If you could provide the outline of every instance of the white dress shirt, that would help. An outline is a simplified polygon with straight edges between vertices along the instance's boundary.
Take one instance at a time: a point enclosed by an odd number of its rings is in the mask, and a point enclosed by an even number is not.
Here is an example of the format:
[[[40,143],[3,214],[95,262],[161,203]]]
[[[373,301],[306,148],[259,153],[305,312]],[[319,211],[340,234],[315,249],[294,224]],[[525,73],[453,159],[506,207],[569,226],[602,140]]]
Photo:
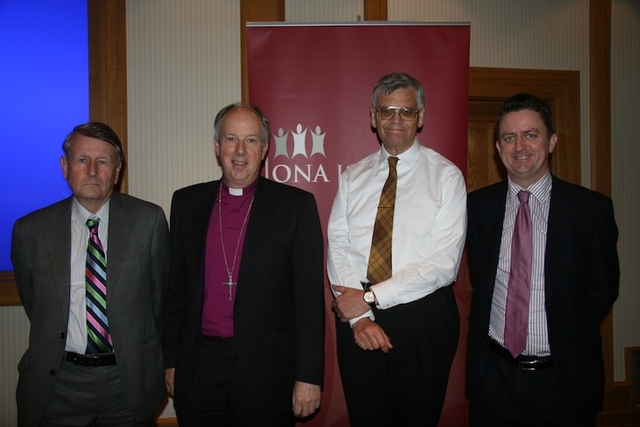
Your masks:
[[[70,258],[71,268],[69,317],[65,350],[85,355],[87,343],[86,312],[86,281],[85,277],[86,259],[89,235],[90,235],[86,222],[90,218],[99,218],[98,235],[102,244],[107,260],[108,247],[109,210],[110,200],[107,201],[95,215],[86,210],[74,197],[72,205],[71,226],[71,251]]]
[[[522,354],[542,357],[550,355],[545,304],[545,285],[544,270],[548,220],[552,182],[551,175],[548,171],[545,176],[527,188],[521,187],[508,178],[508,194],[506,203],[500,251],[492,302],[489,336],[504,346],[504,333],[507,295],[511,260],[511,247],[517,211],[520,205],[517,195],[520,190],[530,191],[529,203],[533,235],[533,257],[532,262],[528,330],[526,347]]]
[[[377,299],[379,309],[385,309],[418,300],[455,281],[460,265],[466,235],[466,188],[462,173],[453,163],[438,153],[419,144],[416,139],[411,148],[398,156],[397,171],[398,175],[392,246],[392,278],[371,286]],[[367,282],[366,275],[376,214],[381,192],[388,175],[389,168],[387,158],[391,155],[382,147],[379,151],[348,167],[341,177],[328,224],[328,249],[327,266],[330,283],[363,290],[361,282]],[[362,316],[352,319],[351,324],[366,316],[375,319],[370,310]]]

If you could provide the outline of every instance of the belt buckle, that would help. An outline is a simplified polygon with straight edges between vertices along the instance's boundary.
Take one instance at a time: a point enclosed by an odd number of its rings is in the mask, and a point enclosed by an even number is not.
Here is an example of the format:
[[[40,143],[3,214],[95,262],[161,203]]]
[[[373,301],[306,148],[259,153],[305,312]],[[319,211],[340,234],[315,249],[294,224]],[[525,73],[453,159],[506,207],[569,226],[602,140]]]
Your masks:
[[[538,360],[522,361],[516,361],[518,364],[521,370],[528,371],[534,371],[539,369],[543,369],[551,366],[550,360],[542,359],[536,359]]]
[[[537,370],[537,365],[541,363],[541,361],[537,360],[532,360],[530,361],[517,361],[518,364],[522,370],[527,371],[533,371]]]
[[[115,355],[111,353],[109,354],[79,354],[72,352],[66,352],[66,360],[71,362],[76,365],[83,366],[89,366],[93,367],[106,366],[116,364]]]

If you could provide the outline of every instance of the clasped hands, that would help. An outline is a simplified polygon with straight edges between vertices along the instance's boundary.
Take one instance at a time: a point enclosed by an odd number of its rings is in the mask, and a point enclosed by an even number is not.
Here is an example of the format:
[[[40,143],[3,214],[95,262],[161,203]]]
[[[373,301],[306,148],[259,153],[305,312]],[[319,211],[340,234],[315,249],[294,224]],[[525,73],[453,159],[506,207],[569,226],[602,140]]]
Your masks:
[[[362,350],[380,350],[387,354],[393,347],[388,336],[380,326],[368,317],[365,317],[353,323],[352,328],[354,336],[354,341]],[[363,299],[364,292],[363,290],[337,285],[332,285],[333,289],[340,294],[332,301],[332,307],[338,318],[344,323],[365,313],[370,309],[369,305]]]

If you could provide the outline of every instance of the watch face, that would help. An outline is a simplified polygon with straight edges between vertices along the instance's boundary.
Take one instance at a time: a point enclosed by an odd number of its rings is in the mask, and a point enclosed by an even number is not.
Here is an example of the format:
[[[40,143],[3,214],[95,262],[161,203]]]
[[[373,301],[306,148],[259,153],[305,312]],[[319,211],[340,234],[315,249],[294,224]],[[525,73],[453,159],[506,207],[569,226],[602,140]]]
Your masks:
[[[371,304],[375,302],[375,296],[372,291],[368,291],[364,293],[364,300],[369,304]]]

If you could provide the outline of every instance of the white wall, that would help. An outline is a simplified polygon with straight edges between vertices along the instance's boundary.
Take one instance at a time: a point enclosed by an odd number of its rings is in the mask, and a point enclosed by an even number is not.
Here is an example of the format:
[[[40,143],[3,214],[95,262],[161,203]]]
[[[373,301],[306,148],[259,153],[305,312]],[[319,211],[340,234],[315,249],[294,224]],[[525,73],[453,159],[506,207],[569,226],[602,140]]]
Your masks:
[[[128,165],[130,193],[160,204],[168,215],[172,191],[187,185],[219,178],[221,174],[213,148],[213,120],[217,112],[227,104],[241,100],[240,47],[240,14],[239,1],[233,0],[135,0],[127,2],[128,139]]]
[[[625,380],[623,352],[624,347],[640,346],[640,277],[640,199],[638,195],[640,191],[640,144],[638,140],[640,133],[640,0],[612,0],[612,9],[611,98],[612,190],[616,219],[620,232],[618,251],[620,256],[621,278],[620,295],[613,312],[614,332],[615,380]]]
[[[18,374],[17,365],[28,345],[29,320],[21,305],[16,307],[0,307],[0,354],[0,399],[0,426],[13,426],[17,425],[17,409],[16,405],[15,394],[18,378]]]
[[[470,66],[482,67],[570,70],[580,70],[582,151],[581,168],[583,184],[589,182],[588,74],[589,60],[588,44],[589,0],[548,0],[526,1],[499,0],[487,1],[465,0],[432,0],[428,1],[412,0],[388,0],[388,19],[398,21],[428,20],[461,21],[471,21]]]

